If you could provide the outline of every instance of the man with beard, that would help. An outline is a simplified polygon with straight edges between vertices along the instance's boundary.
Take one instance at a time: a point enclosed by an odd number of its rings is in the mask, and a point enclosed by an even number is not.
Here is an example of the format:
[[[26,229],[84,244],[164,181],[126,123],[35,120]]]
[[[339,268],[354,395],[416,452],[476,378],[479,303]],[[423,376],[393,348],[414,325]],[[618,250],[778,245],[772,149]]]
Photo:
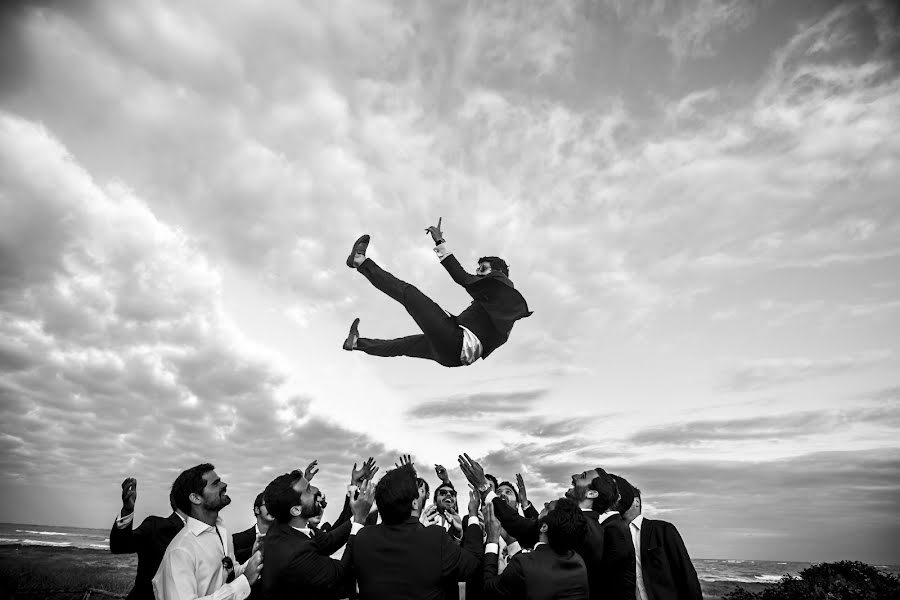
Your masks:
[[[601,597],[607,600],[635,600],[635,554],[627,523],[614,508],[619,500],[619,495],[614,479],[600,467],[593,469],[572,476],[572,487],[566,492],[566,496],[576,501],[590,523],[598,523],[601,529],[602,546],[598,568],[591,580],[591,597]]]
[[[484,590],[491,598],[516,600],[522,598],[533,600],[589,600],[588,578],[584,560],[573,550],[582,544],[587,528],[587,523],[574,501],[567,499],[560,499],[547,506],[539,516],[539,539],[532,552],[518,554],[510,560],[506,569],[501,575],[498,571],[498,544],[501,538],[501,526],[494,513],[493,503],[487,504],[485,510],[487,537],[484,564]]]
[[[348,521],[326,533],[316,533],[311,524],[320,519],[326,503],[319,489],[308,482],[299,471],[278,476],[265,489],[266,502],[276,522],[267,535],[265,548],[266,566],[262,576],[263,598],[274,600],[302,597],[314,600],[345,597],[350,591],[347,565],[328,556],[344,544],[362,528],[373,502],[373,490],[368,480],[363,480],[359,487],[348,491],[352,496],[349,501],[353,522]]]
[[[458,513],[457,492],[449,480],[438,485],[433,496],[433,505],[426,509],[423,518],[423,523],[427,525],[438,525],[444,528],[454,539],[459,540],[462,535],[462,519]]]
[[[608,509],[616,503],[618,495],[613,481],[605,471],[599,467],[572,476],[572,487],[566,493],[566,497],[576,502],[587,522],[587,532],[582,542],[575,549],[584,561],[587,567],[591,600],[634,600],[634,551],[626,526],[618,513]],[[465,453],[459,457],[460,467],[470,483],[484,495],[485,502],[492,503],[494,512],[505,530],[517,539],[523,548],[532,548],[539,540],[540,524],[538,520],[522,517],[491,490],[491,484],[486,481],[483,468]]]
[[[218,512],[230,503],[231,499],[226,493],[227,486],[216,473],[212,464],[204,463],[183,471],[173,483],[171,495],[177,507],[189,515],[184,528],[177,534],[168,547],[152,583],[156,600],[244,600],[249,595],[262,567],[262,557],[258,550],[243,564],[235,563],[232,536],[227,532]]]
[[[170,542],[183,527],[187,516],[176,508],[170,494],[170,502],[173,512],[167,517],[151,515],[145,518],[137,529],[133,529],[134,509],[137,496],[137,482],[135,478],[126,478],[122,484],[122,509],[110,532],[109,539],[109,546],[112,554],[125,554],[136,553],[138,558],[137,570],[134,586],[125,600],[153,600],[152,580],[161,562],[166,549]]]

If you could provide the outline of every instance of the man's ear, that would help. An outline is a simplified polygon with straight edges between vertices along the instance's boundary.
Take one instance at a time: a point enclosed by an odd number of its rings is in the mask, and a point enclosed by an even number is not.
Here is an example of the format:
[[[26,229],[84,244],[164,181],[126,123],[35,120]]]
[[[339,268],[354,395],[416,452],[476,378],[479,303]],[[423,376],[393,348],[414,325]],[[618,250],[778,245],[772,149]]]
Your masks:
[[[300,505],[296,505],[296,506],[291,507],[290,512],[291,517],[298,517],[300,516],[302,511],[302,507]]]
[[[260,508],[255,506],[253,508],[253,512],[254,516],[259,517],[260,515]]]
[[[547,533],[548,527],[546,523],[541,523],[540,532],[540,533],[545,534]]]
[[[189,499],[192,504],[199,505],[203,503],[202,497],[198,494],[194,492],[189,495]]]
[[[597,497],[598,496],[598,492],[597,491],[592,489],[588,489],[586,492],[585,496],[586,498],[590,498],[592,499]]]

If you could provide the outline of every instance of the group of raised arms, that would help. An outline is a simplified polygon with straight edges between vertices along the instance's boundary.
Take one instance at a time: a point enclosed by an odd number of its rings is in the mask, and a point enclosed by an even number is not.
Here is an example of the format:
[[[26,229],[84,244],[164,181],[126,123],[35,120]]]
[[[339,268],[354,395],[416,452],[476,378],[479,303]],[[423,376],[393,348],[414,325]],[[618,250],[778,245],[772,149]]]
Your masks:
[[[680,535],[671,523],[642,517],[641,491],[624,478],[594,466],[571,476],[571,486],[562,497],[550,499],[537,508],[529,497],[522,475],[501,480],[487,472],[465,453],[457,458],[466,482],[453,483],[442,465],[433,466],[437,481],[434,489],[418,472],[410,455],[402,455],[392,468],[376,477],[379,469],[373,457],[353,465],[343,497],[343,509],[334,523],[322,522],[327,496],[312,482],[319,470],[318,461],[274,478],[254,499],[254,525],[231,535],[218,513],[231,502],[226,486],[210,463],[193,466],[177,476],[170,491],[171,516],[149,516],[136,528],[132,528],[138,483],[131,477],[122,483],[122,507],[110,532],[110,548],[113,553],[138,553],[137,576],[128,600],[241,600],[245,599],[294,600],[357,598],[364,600],[418,599],[464,599],[703,600],[698,578]]]

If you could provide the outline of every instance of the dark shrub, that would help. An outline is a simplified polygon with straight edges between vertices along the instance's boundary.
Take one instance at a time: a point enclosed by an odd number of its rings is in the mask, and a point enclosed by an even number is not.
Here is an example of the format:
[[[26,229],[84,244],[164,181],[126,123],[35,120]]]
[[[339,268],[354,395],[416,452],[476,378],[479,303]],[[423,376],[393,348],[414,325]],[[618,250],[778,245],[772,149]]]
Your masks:
[[[798,577],[784,576],[781,581],[758,593],[751,593],[739,588],[724,595],[722,600],[895,600],[900,598],[900,581],[897,577],[883,572],[874,567],[858,561],[839,561],[841,562],[815,564],[801,571]]]

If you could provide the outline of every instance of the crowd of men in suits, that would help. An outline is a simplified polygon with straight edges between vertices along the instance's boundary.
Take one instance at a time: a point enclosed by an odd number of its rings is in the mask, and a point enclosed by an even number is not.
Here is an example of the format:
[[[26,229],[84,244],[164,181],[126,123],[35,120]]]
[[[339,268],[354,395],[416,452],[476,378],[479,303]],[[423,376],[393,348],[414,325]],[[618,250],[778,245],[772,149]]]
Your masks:
[[[624,478],[597,467],[575,474],[564,497],[546,502],[540,512],[529,500],[523,478],[517,474],[515,483],[497,480],[466,454],[459,456],[459,465],[469,484],[465,510],[460,510],[456,488],[442,465],[434,466],[439,482],[432,496],[428,482],[419,476],[408,454],[376,482],[374,477],[379,468],[372,458],[353,466],[341,514],[333,525],[322,521],[326,496],[311,482],[319,469],[315,460],[305,469],[279,475],[256,497],[252,509],[257,522],[247,530],[230,535],[218,513],[230,503],[226,485],[208,462],[183,471],[175,480],[170,492],[171,516],[150,516],[133,529],[137,481],[130,477],[122,483],[122,509],[109,533],[112,553],[138,553],[137,578],[127,600],[341,599],[459,599],[462,588],[467,599],[703,600],[697,575],[679,532],[671,523],[643,518],[641,492]]]

